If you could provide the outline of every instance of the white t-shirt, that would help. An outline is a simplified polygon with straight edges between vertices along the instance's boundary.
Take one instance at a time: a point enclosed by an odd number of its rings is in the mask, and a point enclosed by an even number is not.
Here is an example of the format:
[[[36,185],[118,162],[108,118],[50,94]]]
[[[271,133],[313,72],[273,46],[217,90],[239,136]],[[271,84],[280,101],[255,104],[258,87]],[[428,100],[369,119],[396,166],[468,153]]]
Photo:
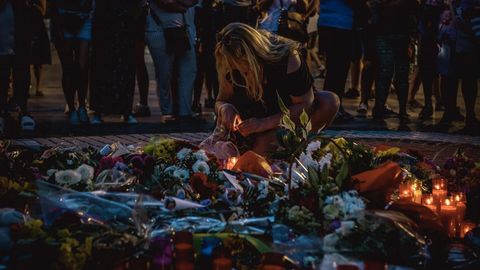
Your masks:
[[[274,0],[272,4],[264,16],[259,22],[258,27],[259,29],[263,29],[267,31],[272,32],[274,33],[278,31],[278,22],[281,12],[282,5],[283,3],[283,8],[287,9],[290,6],[296,4],[296,0]]]

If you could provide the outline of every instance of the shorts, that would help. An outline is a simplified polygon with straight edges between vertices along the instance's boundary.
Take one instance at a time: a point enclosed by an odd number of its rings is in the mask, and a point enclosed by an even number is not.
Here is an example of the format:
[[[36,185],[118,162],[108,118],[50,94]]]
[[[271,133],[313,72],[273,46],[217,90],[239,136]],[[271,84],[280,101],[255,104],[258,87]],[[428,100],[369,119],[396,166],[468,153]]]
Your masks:
[[[64,38],[68,40],[75,39],[80,40],[91,41],[92,39],[92,19],[90,18],[86,20],[81,28],[78,33],[74,34],[68,32],[64,32]]]

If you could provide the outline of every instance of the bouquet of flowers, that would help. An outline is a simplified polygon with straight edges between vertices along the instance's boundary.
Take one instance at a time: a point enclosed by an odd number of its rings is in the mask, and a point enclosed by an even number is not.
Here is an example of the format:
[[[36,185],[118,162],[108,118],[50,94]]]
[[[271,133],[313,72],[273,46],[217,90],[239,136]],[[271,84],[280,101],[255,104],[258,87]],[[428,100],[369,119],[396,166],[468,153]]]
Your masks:
[[[475,188],[480,186],[480,163],[477,163],[473,160],[468,157],[460,150],[452,157],[447,160],[441,170],[441,175],[448,180],[448,190],[451,191],[464,192],[468,192],[470,189]]]

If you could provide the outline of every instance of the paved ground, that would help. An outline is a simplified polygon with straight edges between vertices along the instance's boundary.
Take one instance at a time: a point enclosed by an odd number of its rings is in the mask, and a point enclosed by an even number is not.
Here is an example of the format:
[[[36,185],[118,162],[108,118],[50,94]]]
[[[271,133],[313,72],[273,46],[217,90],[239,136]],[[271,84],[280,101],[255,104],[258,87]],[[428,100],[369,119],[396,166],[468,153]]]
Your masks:
[[[53,48],[53,65],[44,67],[44,79],[42,89],[45,93],[45,97],[36,97],[32,94],[29,104],[32,114],[37,121],[37,130],[32,133],[21,132],[13,127],[7,135],[9,139],[48,137],[81,136],[99,136],[133,134],[151,134],[181,132],[207,132],[213,129],[213,113],[209,110],[205,110],[204,115],[206,121],[201,123],[172,123],[164,124],[160,123],[160,112],[155,91],[155,83],[153,75],[153,65],[150,55],[146,51],[146,61],[150,76],[150,88],[149,101],[152,111],[152,117],[139,119],[139,125],[125,125],[121,123],[119,116],[110,116],[105,118],[106,124],[94,127],[90,126],[73,127],[69,125],[67,117],[63,112],[65,104],[61,87],[61,70],[56,53]],[[387,130],[444,132],[448,130],[438,130],[434,125],[441,117],[442,112],[436,112],[432,121],[420,122],[416,118],[420,109],[408,109],[412,119],[412,123],[406,126],[400,126],[397,119],[388,119],[384,125],[375,123],[369,118],[358,117],[348,122],[332,126],[331,130],[363,131],[373,138],[378,131]],[[345,108],[354,114],[359,101],[344,99]],[[452,134],[465,134],[462,123],[457,123],[448,131]],[[395,95],[391,94],[387,103],[394,109],[398,109]],[[318,89],[322,88],[323,80],[318,80],[314,83]],[[421,89],[417,95],[418,101],[423,102]],[[477,101],[478,114],[480,117],[480,97]],[[459,96],[459,105],[463,108],[463,98]],[[480,130],[474,130],[473,135],[480,135]],[[465,137],[466,143],[474,137]]]

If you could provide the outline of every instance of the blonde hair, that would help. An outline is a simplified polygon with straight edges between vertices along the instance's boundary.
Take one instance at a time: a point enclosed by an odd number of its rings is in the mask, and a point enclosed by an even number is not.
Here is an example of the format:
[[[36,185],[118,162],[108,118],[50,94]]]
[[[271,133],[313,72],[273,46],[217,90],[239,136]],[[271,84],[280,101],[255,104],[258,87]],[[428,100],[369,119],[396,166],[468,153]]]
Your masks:
[[[292,52],[299,48],[299,44],[294,41],[273,35],[263,30],[257,30],[243,23],[231,23],[221,30],[215,52],[217,69],[220,87],[220,94],[226,89],[225,85],[229,78],[234,86],[242,87],[246,89],[246,93],[248,97],[256,101],[262,101],[264,76],[264,64],[269,63],[276,63],[282,60]],[[249,70],[249,75],[241,74],[241,81],[233,76],[235,71],[239,71],[242,63],[247,63]]]

